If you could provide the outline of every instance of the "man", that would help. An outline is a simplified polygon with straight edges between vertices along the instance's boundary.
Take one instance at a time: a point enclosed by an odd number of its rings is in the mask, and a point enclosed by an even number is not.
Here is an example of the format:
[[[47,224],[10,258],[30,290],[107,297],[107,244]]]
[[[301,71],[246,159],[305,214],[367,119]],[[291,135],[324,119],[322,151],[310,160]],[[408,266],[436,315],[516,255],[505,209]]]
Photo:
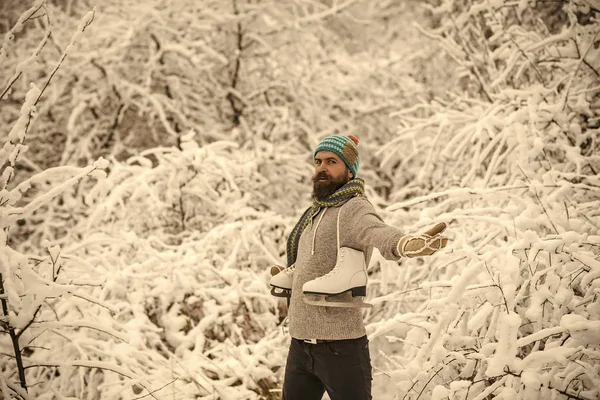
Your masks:
[[[286,365],[283,393],[284,400],[320,400],[326,390],[332,400],[371,400],[371,364],[367,338],[360,308],[313,305],[304,301],[303,285],[331,272],[336,267],[338,247],[349,248],[363,252],[367,266],[375,246],[386,259],[397,260],[404,256],[412,257],[430,255],[446,245],[447,239],[439,234],[446,228],[443,223],[418,236],[407,235],[383,222],[365,196],[363,179],[356,178],[359,166],[358,139],[352,136],[333,135],[322,140],[314,151],[313,204],[302,216],[290,234],[287,246],[288,267],[283,274],[274,276],[271,285],[284,288],[285,284],[273,284],[275,278],[289,278],[291,293],[289,313],[289,331],[292,338]]]

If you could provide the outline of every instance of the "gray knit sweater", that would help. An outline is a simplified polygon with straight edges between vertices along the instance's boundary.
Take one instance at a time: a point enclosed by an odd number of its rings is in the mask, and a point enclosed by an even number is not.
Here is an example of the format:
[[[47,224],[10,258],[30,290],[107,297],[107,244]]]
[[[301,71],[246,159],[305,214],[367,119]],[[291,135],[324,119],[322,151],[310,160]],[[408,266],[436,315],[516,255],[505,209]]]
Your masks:
[[[367,266],[371,258],[373,247],[377,247],[383,257],[390,260],[396,260],[400,258],[396,253],[396,245],[402,235],[401,231],[384,223],[376,213],[371,203],[364,197],[354,197],[341,206],[325,208],[316,216],[303,232],[300,238],[296,260],[289,313],[289,325],[291,337],[298,339],[311,339],[334,340],[359,338],[366,333],[360,309],[307,305],[303,300],[302,288],[305,282],[314,279],[331,271],[336,264],[337,250],[336,228],[338,211],[340,213],[340,247],[348,247],[366,252]],[[351,298],[350,293],[346,293],[347,298]]]

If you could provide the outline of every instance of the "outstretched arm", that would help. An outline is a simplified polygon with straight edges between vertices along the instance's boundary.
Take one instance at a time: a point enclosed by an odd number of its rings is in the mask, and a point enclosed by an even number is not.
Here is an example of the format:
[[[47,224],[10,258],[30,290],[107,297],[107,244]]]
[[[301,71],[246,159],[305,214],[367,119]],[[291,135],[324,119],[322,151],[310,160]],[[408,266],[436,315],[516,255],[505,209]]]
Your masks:
[[[386,224],[379,216],[370,202],[365,198],[357,198],[349,202],[343,209],[342,214],[341,234],[348,246],[364,251],[366,246],[371,246],[377,248],[385,259],[392,260],[398,260],[402,257],[414,257],[431,255],[442,248],[446,246],[448,239],[440,234],[447,228],[445,223],[438,224],[421,235],[407,235],[398,229]]]
[[[341,236],[345,245],[362,251],[366,251],[368,247],[376,247],[384,258],[390,260],[399,260],[400,256],[396,249],[398,242],[405,235],[402,231],[392,226],[386,224],[376,212],[372,204],[365,197],[361,197],[350,200],[349,203],[343,206],[341,212]]]

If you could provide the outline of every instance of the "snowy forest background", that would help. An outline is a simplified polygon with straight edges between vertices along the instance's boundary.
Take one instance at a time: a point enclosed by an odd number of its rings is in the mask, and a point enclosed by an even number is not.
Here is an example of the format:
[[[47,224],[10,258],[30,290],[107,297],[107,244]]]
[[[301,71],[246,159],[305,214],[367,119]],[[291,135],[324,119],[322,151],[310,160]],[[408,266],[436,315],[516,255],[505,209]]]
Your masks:
[[[388,262],[375,252],[369,270],[368,300],[376,306],[364,313],[374,366],[374,399],[600,399],[600,51],[599,0],[302,0],[102,1],[96,8],[91,0],[3,0],[0,4],[0,116],[1,120],[0,239],[0,391],[6,399],[279,399],[289,337],[282,330],[286,303],[269,295],[269,265],[284,263],[286,235],[310,201],[311,151],[323,136],[335,133],[353,134],[360,138],[361,170],[369,197],[386,222],[414,234],[440,221],[448,222],[449,247],[432,257]]]

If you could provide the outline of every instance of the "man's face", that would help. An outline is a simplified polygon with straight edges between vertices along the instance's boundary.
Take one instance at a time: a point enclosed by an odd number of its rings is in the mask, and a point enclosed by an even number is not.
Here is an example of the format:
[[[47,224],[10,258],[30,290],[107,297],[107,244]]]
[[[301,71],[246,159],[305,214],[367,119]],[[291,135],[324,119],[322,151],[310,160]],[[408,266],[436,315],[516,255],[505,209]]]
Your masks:
[[[341,158],[334,153],[329,151],[320,151],[315,155],[314,162],[313,188],[313,197],[318,200],[322,200],[333,193],[342,186],[352,179],[352,174]]]

